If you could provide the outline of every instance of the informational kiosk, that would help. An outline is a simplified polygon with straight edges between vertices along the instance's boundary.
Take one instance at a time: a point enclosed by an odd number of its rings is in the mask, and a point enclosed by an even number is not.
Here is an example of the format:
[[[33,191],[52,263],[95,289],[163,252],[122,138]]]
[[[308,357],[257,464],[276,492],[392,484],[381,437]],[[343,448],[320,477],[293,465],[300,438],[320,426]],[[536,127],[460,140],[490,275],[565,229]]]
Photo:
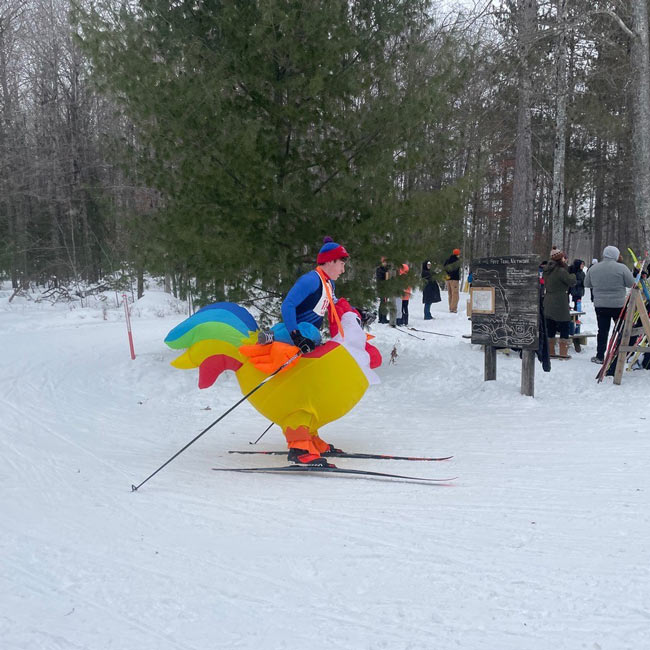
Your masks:
[[[531,254],[481,258],[471,261],[472,285],[470,292],[470,305],[472,317],[471,343],[485,346],[485,372],[484,377],[486,381],[496,379],[496,349],[501,348],[514,348],[522,350],[522,370],[521,393],[527,395],[534,396],[534,357],[539,341],[539,304],[540,296],[539,273],[539,257]]]

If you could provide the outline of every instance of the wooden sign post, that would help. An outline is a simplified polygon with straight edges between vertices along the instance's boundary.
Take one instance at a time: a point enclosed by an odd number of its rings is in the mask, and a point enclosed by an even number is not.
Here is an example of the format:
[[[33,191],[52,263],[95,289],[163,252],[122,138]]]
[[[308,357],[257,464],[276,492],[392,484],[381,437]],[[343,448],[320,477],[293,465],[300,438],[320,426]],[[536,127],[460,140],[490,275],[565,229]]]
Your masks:
[[[473,261],[471,267],[473,281],[470,293],[470,302],[472,314],[472,328],[471,343],[484,345],[485,361],[484,381],[496,379],[496,349],[501,348],[517,348],[522,350],[522,367],[521,394],[534,396],[534,357],[539,341],[539,258],[534,255],[513,255],[513,256],[481,258]]]

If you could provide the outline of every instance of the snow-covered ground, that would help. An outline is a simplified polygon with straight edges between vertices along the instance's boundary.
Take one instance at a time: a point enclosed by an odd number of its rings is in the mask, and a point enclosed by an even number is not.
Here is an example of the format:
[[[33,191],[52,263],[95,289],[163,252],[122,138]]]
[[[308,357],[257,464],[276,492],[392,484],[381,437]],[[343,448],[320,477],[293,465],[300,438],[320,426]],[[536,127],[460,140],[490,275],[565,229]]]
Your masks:
[[[213,649],[558,650],[640,650],[650,647],[650,415],[650,371],[627,372],[621,386],[595,382],[594,338],[583,352],[543,373],[537,363],[535,399],[520,395],[519,357],[498,354],[498,381],[484,383],[482,351],[461,336],[471,330],[465,313],[448,314],[445,301],[434,306],[435,321],[423,322],[419,295],[411,301],[411,325],[448,334],[454,338],[422,334],[423,341],[379,325],[372,326],[386,363],[378,370],[383,384],[371,388],[352,412],[322,430],[323,438],[350,451],[455,456],[451,461],[433,463],[337,460],[337,465],[434,477],[459,477],[447,486],[316,476],[257,475],[213,472],[211,468],[285,464],[283,457],[228,456],[229,449],[248,449],[268,424],[246,402],[135,493],[130,490],[241,397],[233,375],[226,372],[210,390],[198,391],[196,371],[179,371],[168,364],[177,354],[162,343],[167,332],[185,317],[185,306],[162,293],[150,292],[132,308],[136,361],[130,359],[123,312],[110,298],[108,309],[39,304],[13,299],[6,285],[0,296],[0,487],[0,647],[4,650],[209,650]],[[282,434],[276,426],[258,444],[259,449],[284,448]],[[596,331],[592,305],[587,300],[583,329]],[[395,364],[387,363],[394,345],[398,354]]]

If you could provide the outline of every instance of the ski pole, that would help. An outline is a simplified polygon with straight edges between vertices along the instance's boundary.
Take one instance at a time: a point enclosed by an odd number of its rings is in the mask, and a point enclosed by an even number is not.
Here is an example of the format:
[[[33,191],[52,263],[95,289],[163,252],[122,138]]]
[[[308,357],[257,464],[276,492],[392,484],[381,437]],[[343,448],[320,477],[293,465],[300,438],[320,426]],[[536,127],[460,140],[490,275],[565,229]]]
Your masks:
[[[223,419],[238,406],[268,382],[272,378],[300,356],[303,351],[299,351],[285,362],[239,400],[216,420],[191,440],[149,476],[138,485],[131,485],[132,492],[137,491],[140,487],[154,476],[214,426]]]
[[[407,328],[410,329],[414,331],[425,333],[442,336],[445,337],[449,337],[454,338],[454,336],[452,335],[437,332],[428,330],[424,330],[415,328],[409,328],[411,327]]]
[[[258,443],[261,438],[269,431],[272,426],[273,426],[274,422],[271,422],[271,423],[265,430],[258,438],[255,442],[249,442],[250,445],[254,445]]]
[[[393,328],[400,332],[405,333],[410,336],[416,338],[420,340],[426,340],[426,339],[406,330],[396,326],[396,327]]]

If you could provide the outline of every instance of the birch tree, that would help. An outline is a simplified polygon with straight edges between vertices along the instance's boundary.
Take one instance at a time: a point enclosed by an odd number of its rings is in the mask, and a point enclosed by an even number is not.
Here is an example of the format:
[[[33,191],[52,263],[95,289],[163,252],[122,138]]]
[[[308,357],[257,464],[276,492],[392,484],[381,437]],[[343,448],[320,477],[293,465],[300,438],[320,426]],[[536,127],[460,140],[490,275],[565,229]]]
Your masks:
[[[632,16],[631,59],[637,82],[632,94],[634,111],[633,116],[633,141],[635,161],[635,207],[641,230],[642,241],[645,250],[650,250],[650,53],[647,0],[631,0]]]
[[[512,213],[510,223],[510,252],[514,254],[530,252],[532,243],[533,193],[532,140],[531,114],[533,93],[532,80],[532,64],[531,59],[537,26],[537,0],[516,0],[515,18],[518,60],[519,64],[519,78],[516,139]]]
[[[560,248],[564,248],[565,174],[568,88],[567,77],[567,62],[568,52],[567,41],[568,37],[567,16],[567,0],[557,0],[557,28],[555,74],[556,108],[553,159],[551,218],[552,228],[552,243]]]

